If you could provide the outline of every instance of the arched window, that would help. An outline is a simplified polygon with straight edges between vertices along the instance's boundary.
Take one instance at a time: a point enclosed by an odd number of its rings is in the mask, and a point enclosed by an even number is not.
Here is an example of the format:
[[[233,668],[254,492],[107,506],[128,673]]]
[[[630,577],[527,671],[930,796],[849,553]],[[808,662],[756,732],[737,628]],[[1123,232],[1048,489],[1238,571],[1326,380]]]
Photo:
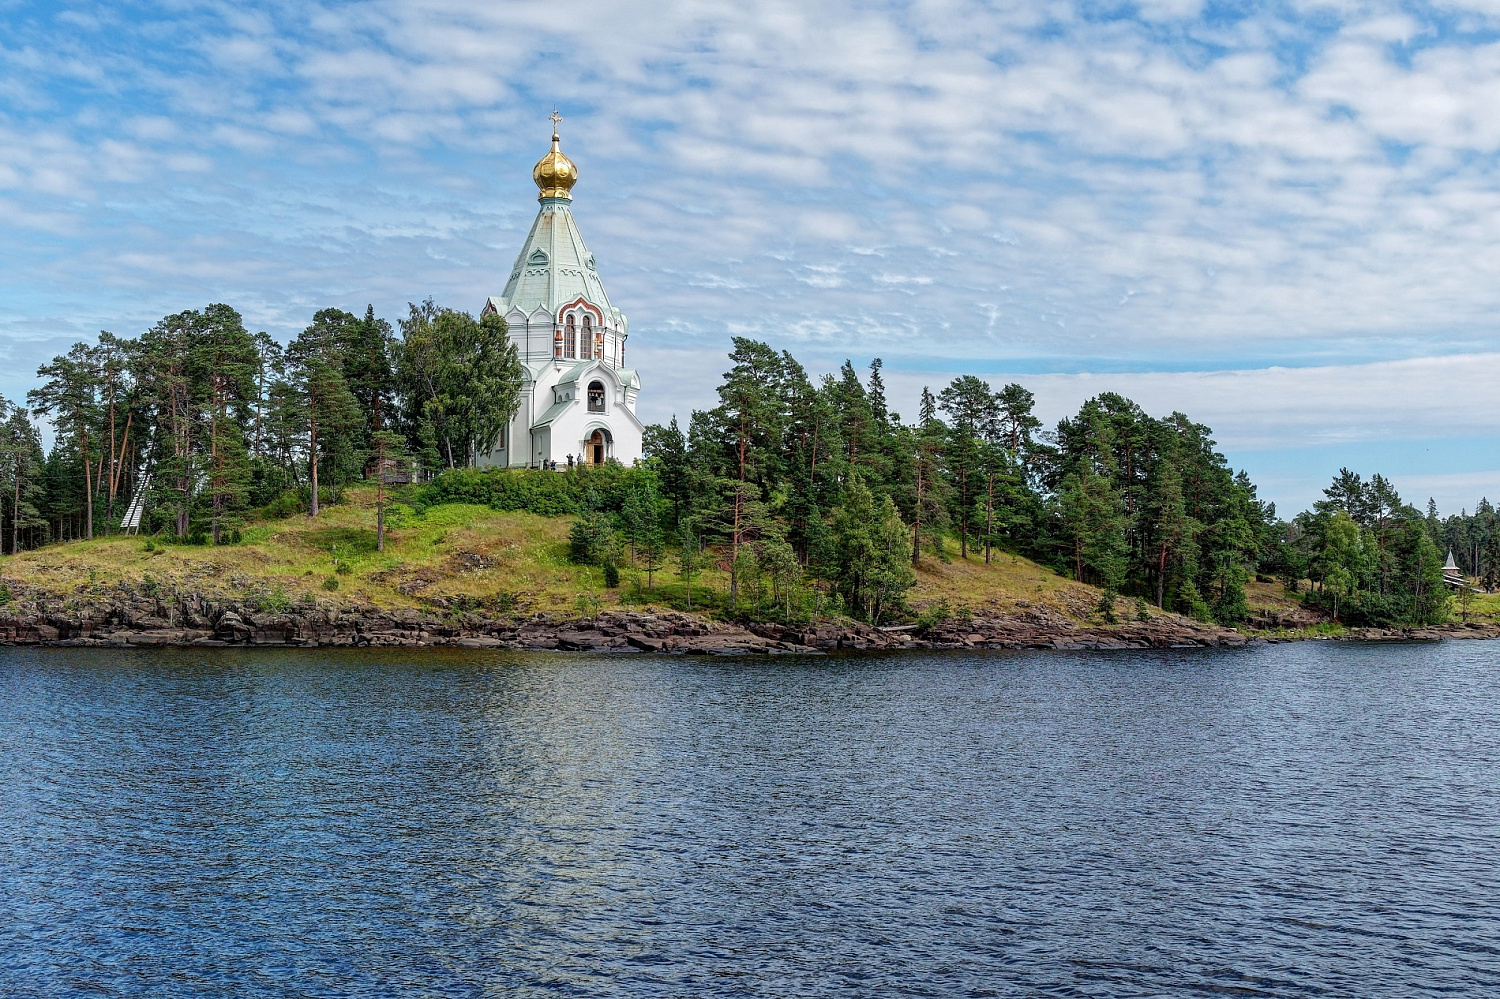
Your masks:
[[[605,389],[602,382],[596,380],[590,383],[587,390],[587,410],[592,413],[605,413]]]
[[[577,357],[575,345],[575,319],[572,313],[567,315],[565,322],[564,345],[564,353],[566,357]]]
[[[596,356],[594,348],[594,337],[590,315],[586,314],[582,318],[582,333],[584,338],[582,343],[587,346],[580,348],[580,356],[586,358],[592,358]]]

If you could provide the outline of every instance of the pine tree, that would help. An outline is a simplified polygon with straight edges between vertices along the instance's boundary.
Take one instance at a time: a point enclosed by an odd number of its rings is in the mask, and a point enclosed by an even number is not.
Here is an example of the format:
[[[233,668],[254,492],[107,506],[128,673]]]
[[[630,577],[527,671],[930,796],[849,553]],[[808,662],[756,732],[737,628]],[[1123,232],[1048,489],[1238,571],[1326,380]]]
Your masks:
[[[370,437],[370,453],[374,465],[377,492],[376,503],[377,552],[384,552],[386,499],[385,482],[387,467],[408,461],[407,444],[405,437],[391,430],[377,430]]]
[[[26,410],[0,399],[0,478],[0,491],[3,495],[0,506],[7,507],[10,531],[10,554],[19,553],[22,532],[46,526],[38,507],[45,495],[42,482],[44,457],[40,437]]]
[[[730,607],[734,610],[738,604],[740,549],[748,537],[752,537],[762,519],[751,507],[755,500],[751,493],[761,494],[759,485],[779,471],[782,415],[777,387],[785,376],[780,357],[765,344],[736,336],[729,358],[733,365],[719,388],[720,405],[710,416],[714,432],[728,454],[728,467],[719,479],[728,486],[724,514],[730,542]]]
[[[949,430],[947,461],[950,474],[956,478],[955,502],[958,513],[961,557],[967,558],[971,533],[971,520],[975,497],[985,478],[986,460],[984,441],[993,434],[997,413],[995,397],[988,384],[970,374],[956,379],[938,395],[939,404],[952,420]]]
[[[238,313],[226,305],[212,305],[205,309],[192,340],[189,369],[194,389],[192,393],[206,428],[203,437],[207,453],[203,456],[213,544],[224,543],[226,532],[238,530],[241,520],[238,514],[246,499],[251,472],[249,446],[244,433],[253,409],[260,358],[253,337],[247,332]]]
[[[47,380],[28,394],[28,402],[34,412],[51,416],[58,431],[71,439],[76,459],[80,462],[84,491],[83,507],[85,520],[84,537],[92,539],[95,485],[93,459],[97,439],[90,434],[98,418],[98,391],[101,379],[96,351],[85,343],[74,344],[68,355],[60,355],[38,369],[38,377]]]
[[[691,484],[692,472],[687,443],[674,414],[666,427],[654,425],[646,428],[643,438],[643,451],[654,468],[663,493],[672,505],[672,519],[674,523],[680,519],[691,504],[692,493]]]
[[[836,572],[834,580],[849,607],[874,623],[878,623],[884,613],[898,604],[903,593],[917,581],[908,556],[907,529],[888,495],[878,507],[859,474],[851,475],[844,503],[835,514],[832,532],[836,548]]]
[[[911,448],[914,456],[912,467],[915,478],[915,497],[912,533],[911,559],[913,566],[918,566],[924,528],[928,535],[933,549],[946,559],[942,541],[942,532],[947,523],[948,487],[943,471],[946,429],[937,416],[937,402],[925,385],[921,395],[918,424],[912,436]]]
[[[654,588],[654,572],[659,569],[664,547],[661,525],[661,498],[652,475],[641,478],[627,494],[622,511],[626,535],[631,545],[633,558],[642,562],[648,576],[648,588]]]
[[[364,453],[359,445],[364,423],[363,414],[344,377],[339,352],[343,321],[347,313],[338,314],[336,310],[323,310],[287,350],[286,356],[293,394],[289,400],[306,434],[305,450],[310,486],[309,517],[318,517],[320,510],[320,465],[328,462],[336,491],[341,473],[351,476],[363,468]]]

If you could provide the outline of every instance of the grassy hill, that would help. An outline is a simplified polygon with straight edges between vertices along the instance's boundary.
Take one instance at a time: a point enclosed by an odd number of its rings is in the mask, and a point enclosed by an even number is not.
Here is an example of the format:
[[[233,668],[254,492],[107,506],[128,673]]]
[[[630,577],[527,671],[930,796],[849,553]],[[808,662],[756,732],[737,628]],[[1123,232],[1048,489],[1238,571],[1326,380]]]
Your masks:
[[[657,573],[651,587],[643,570],[624,568],[620,587],[606,588],[600,569],[573,564],[568,557],[568,533],[573,517],[497,511],[482,505],[448,502],[419,512],[399,504],[388,510],[386,550],[375,551],[374,487],[354,487],[314,520],[302,514],[251,523],[239,544],[218,547],[164,544],[160,539],[119,535],[57,544],[0,559],[0,578],[61,596],[80,587],[122,582],[224,596],[260,594],[270,603],[300,599],[305,595],[380,608],[456,605],[516,612],[585,613],[621,606],[688,608],[687,592],[673,565]],[[1099,589],[1070,580],[1022,557],[996,551],[989,566],[978,555],[962,560],[951,543],[948,562],[926,554],[908,602],[917,612],[943,601],[951,612],[991,616],[1053,615],[1080,623],[1099,623]],[[723,567],[710,565],[694,577],[692,607],[701,610],[724,610],[729,579]],[[1252,583],[1247,591],[1253,615],[1296,616],[1298,604],[1276,584]],[[1116,603],[1121,619],[1163,615],[1129,597]],[[1500,596],[1477,599],[1470,619],[1500,619]]]
[[[496,511],[484,506],[454,503],[433,506],[419,514],[400,504],[389,512],[385,551],[375,551],[374,488],[356,487],[314,520],[302,514],[251,524],[239,544],[218,547],[164,544],[160,539],[119,535],[52,545],[3,559],[0,576],[36,589],[65,595],[81,584],[150,583],[208,594],[238,595],[255,590],[296,599],[304,593],[385,607],[419,606],[437,599],[508,605],[529,611],[563,611],[640,604],[687,607],[687,591],[673,566],[657,573],[650,589],[644,572],[626,567],[620,588],[605,588],[601,571],[569,562],[567,534],[573,518]],[[1044,606],[1078,621],[1088,618],[1099,604],[1098,590],[1066,579],[1024,558],[997,552],[987,567],[980,558],[959,559],[955,548],[948,563],[925,556],[910,602],[920,607],[942,598],[952,607],[1000,614]],[[694,577],[694,607],[723,603],[728,573],[712,565]]]

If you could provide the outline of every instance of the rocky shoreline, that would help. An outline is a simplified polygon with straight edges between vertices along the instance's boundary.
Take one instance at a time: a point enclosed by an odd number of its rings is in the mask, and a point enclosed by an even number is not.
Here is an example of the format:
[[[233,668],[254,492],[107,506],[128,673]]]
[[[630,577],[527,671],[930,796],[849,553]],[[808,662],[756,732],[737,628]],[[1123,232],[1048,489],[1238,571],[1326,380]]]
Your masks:
[[[810,653],[842,650],[949,649],[1060,649],[1069,650],[1224,647],[1277,639],[1165,615],[1114,625],[1084,625],[1041,607],[998,617],[976,616],[919,630],[916,626],[877,628],[849,621],[790,626],[760,622],[743,626],[680,612],[608,611],[588,617],[536,614],[521,617],[439,607],[391,610],[327,600],[309,600],[269,609],[264,601],[120,586],[83,588],[72,597],[21,591],[0,610],[0,644],[113,647],[185,646],[196,647],[455,647],[542,650],[600,650],[678,654]],[[1500,637],[1500,625],[1451,625],[1411,632],[1356,628],[1339,637],[1368,640]]]

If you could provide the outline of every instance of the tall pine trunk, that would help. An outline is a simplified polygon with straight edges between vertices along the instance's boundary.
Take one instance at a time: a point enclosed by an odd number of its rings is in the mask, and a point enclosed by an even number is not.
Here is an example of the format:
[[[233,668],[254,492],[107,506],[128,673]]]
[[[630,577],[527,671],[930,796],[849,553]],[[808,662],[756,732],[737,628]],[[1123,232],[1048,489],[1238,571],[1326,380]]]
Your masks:
[[[960,468],[960,526],[961,558],[967,559],[968,549],[968,516],[967,467]]]
[[[745,414],[742,409],[740,420],[740,432],[738,444],[738,459],[739,481],[735,496],[731,545],[730,600],[731,610],[737,609],[739,560],[738,555],[741,542],[741,518],[743,506],[746,471],[747,431]]]
[[[319,514],[318,458],[317,449],[317,433],[316,418],[309,416],[309,448],[311,495],[309,517],[316,518]]]
[[[376,516],[377,536],[377,552],[383,552],[384,544],[384,526],[383,479],[384,459],[380,452],[377,452],[376,470],[377,490],[377,512]]]
[[[987,565],[991,564],[993,526],[994,478],[993,467],[988,472],[986,519],[985,560]]]
[[[85,532],[87,539],[93,539],[93,493],[91,473],[92,469],[88,454],[88,437],[86,433],[82,437],[83,445],[83,458],[85,481],[85,496],[86,508],[85,521],[86,525]]]
[[[921,516],[923,497],[923,478],[920,452],[918,452],[918,459],[916,463],[916,501],[914,507],[913,538],[911,562],[914,567],[918,567],[920,560],[920,536]]]

